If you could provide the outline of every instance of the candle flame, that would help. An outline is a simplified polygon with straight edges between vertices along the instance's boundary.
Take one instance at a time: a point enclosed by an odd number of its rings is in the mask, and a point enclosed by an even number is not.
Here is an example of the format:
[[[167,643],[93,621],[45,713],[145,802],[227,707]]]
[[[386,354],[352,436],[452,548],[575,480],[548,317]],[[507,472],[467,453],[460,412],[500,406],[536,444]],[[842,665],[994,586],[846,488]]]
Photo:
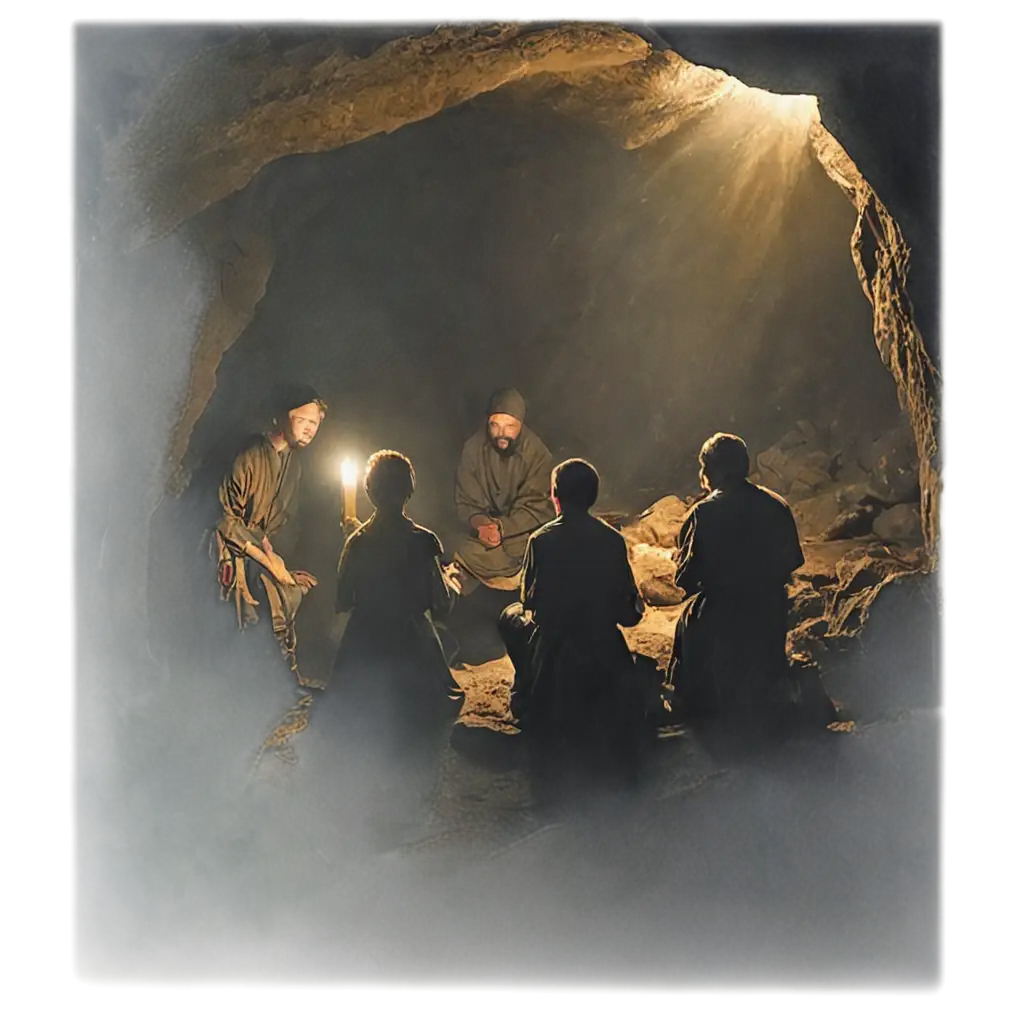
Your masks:
[[[341,463],[341,475],[343,486],[348,489],[354,488],[356,486],[358,470],[355,460],[350,458],[344,458]]]

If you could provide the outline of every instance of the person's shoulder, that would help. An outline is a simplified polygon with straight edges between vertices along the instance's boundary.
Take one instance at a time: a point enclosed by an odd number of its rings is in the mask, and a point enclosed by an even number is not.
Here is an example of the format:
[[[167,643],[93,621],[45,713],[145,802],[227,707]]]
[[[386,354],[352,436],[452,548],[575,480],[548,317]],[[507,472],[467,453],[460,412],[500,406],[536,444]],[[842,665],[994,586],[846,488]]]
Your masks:
[[[519,449],[523,454],[536,458],[551,458],[551,453],[539,435],[527,425],[523,424],[520,432]]]
[[[722,497],[722,492],[715,490],[696,501],[687,508],[684,514],[681,527],[692,521],[696,521],[699,516],[706,515],[708,509],[715,509],[720,504]]]
[[[530,536],[530,543],[535,546],[539,543],[542,547],[549,544],[558,537],[560,532],[564,526],[564,522],[562,517],[556,517],[537,528]]]
[[[621,532],[597,516],[588,513],[588,528],[600,541],[609,545],[625,547],[627,543]]]
[[[265,434],[251,434],[242,441],[236,452],[235,457],[236,462],[244,459],[249,458],[258,453],[262,453],[267,449],[271,447],[269,440]]]
[[[348,537],[346,542],[346,546],[353,544],[357,545],[364,545],[372,535],[374,522],[373,516],[360,524]]]
[[[413,542],[432,557],[443,553],[443,546],[439,538],[433,531],[410,520]]]
[[[762,485],[754,484],[748,481],[748,485],[754,495],[756,500],[766,507],[783,509],[788,512],[791,511],[789,503],[780,495],[774,491]]]

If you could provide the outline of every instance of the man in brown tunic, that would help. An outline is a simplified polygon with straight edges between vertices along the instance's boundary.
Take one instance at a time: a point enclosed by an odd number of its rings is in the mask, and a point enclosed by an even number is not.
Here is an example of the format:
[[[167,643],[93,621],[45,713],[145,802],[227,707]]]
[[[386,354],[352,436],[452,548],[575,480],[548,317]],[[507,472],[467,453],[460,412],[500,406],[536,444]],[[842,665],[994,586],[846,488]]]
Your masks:
[[[488,404],[486,422],[465,442],[456,475],[455,501],[459,520],[467,532],[455,547],[455,560],[473,577],[493,587],[515,589],[530,534],[554,515],[550,495],[551,454],[539,437],[525,424],[526,402],[515,388],[503,388],[493,393]]]
[[[234,600],[239,629],[257,621],[261,595],[269,606],[272,629],[291,670],[297,674],[300,685],[317,685],[300,674],[296,658],[295,618],[302,598],[318,581],[306,571],[289,569],[273,545],[273,539],[295,513],[301,468],[296,452],[313,441],[326,412],[326,402],[309,386],[293,385],[282,390],[270,432],[254,437],[237,456],[218,489],[222,515],[216,527],[219,581],[223,600]]]
[[[680,530],[676,584],[687,593],[676,632],[668,679],[675,688],[674,711],[685,720],[740,714],[754,720],[786,702],[785,682],[788,666],[786,647],[788,598],[785,585],[804,559],[794,518],[786,502],[774,492],[748,482],[749,458],[745,443],[736,435],[717,433],[705,442],[699,456],[701,485],[709,494],[691,508]]]

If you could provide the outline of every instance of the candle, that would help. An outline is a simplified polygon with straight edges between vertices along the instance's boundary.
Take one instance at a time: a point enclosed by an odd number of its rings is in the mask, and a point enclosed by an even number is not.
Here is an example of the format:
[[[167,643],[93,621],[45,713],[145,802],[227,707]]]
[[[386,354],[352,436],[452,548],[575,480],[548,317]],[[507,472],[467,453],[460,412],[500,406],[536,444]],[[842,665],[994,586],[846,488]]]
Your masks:
[[[350,458],[344,458],[341,463],[342,497],[342,523],[343,527],[349,520],[356,519],[356,494],[357,466],[355,461]]]

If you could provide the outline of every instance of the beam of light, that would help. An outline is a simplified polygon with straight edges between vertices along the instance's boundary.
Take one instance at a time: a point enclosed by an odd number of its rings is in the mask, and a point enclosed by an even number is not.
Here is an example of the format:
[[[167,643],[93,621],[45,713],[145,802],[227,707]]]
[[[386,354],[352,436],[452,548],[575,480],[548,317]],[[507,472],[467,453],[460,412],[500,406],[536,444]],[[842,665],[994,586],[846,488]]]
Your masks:
[[[357,483],[358,471],[357,462],[352,458],[346,457],[341,460],[341,479],[343,487],[347,490],[354,490]]]
[[[653,435],[669,443],[683,421],[710,432],[725,422],[735,429],[758,429],[782,384],[804,378],[801,368],[771,361],[774,345],[788,354],[798,348],[792,337],[815,336],[816,299],[802,305],[801,292],[833,287],[835,264],[823,252],[820,267],[807,257],[809,226],[826,217],[829,229],[836,219],[831,208],[820,206],[820,167],[811,143],[820,119],[814,95],[781,95],[745,84],[726,74],[680,63],[638,85],[630,116],[637,124],[625,147],[631,158],[609,160],[606,173],[595,168],[588,176],[588,193],[595,197],[586,227],[581,229],[571,282],[581,282],[579,298],[563,329],[567,341],[547,353],[550,394],[579,387],[581,352],[595,364],[609,361],[610,339],[645,328],[644,354],[665,371],[646,375],[634,395],[615,394],[615,374],[594,375],[593,386],[597,400],[631,401],[634,415],[644,415]],[[691,381],[686,412],[671,411],[679,402],[680,380]],[[723,413],[714,395],[736,397]],[[650,409],[666,410],[663,417],[651,419]],[[793,309],[803,318],[791,323]],[[625,356],[619,370],[628,373]]]
[[[696,205],[715,212],[724,233],[741,241],[729,271],[737,297],[747,292],[762,275],[767,254],[784,225],[796,188],[813,158],[810,146],[810,128],[820,120],[816,96],[808,95],[780,95],[730,79],[732,87],[722,91],[711,109],[699,120],[678,129],[678,147],[651,176],[677,175],[690,198],[681,200],[681,212]],[[695,177],[689,168],[699,169]]]
[[[806,128],[820,118],[816,96],[803,94],[778,94],[762,89],[744,86],[737,94],[746,93],[768,114],[780,122]]]

